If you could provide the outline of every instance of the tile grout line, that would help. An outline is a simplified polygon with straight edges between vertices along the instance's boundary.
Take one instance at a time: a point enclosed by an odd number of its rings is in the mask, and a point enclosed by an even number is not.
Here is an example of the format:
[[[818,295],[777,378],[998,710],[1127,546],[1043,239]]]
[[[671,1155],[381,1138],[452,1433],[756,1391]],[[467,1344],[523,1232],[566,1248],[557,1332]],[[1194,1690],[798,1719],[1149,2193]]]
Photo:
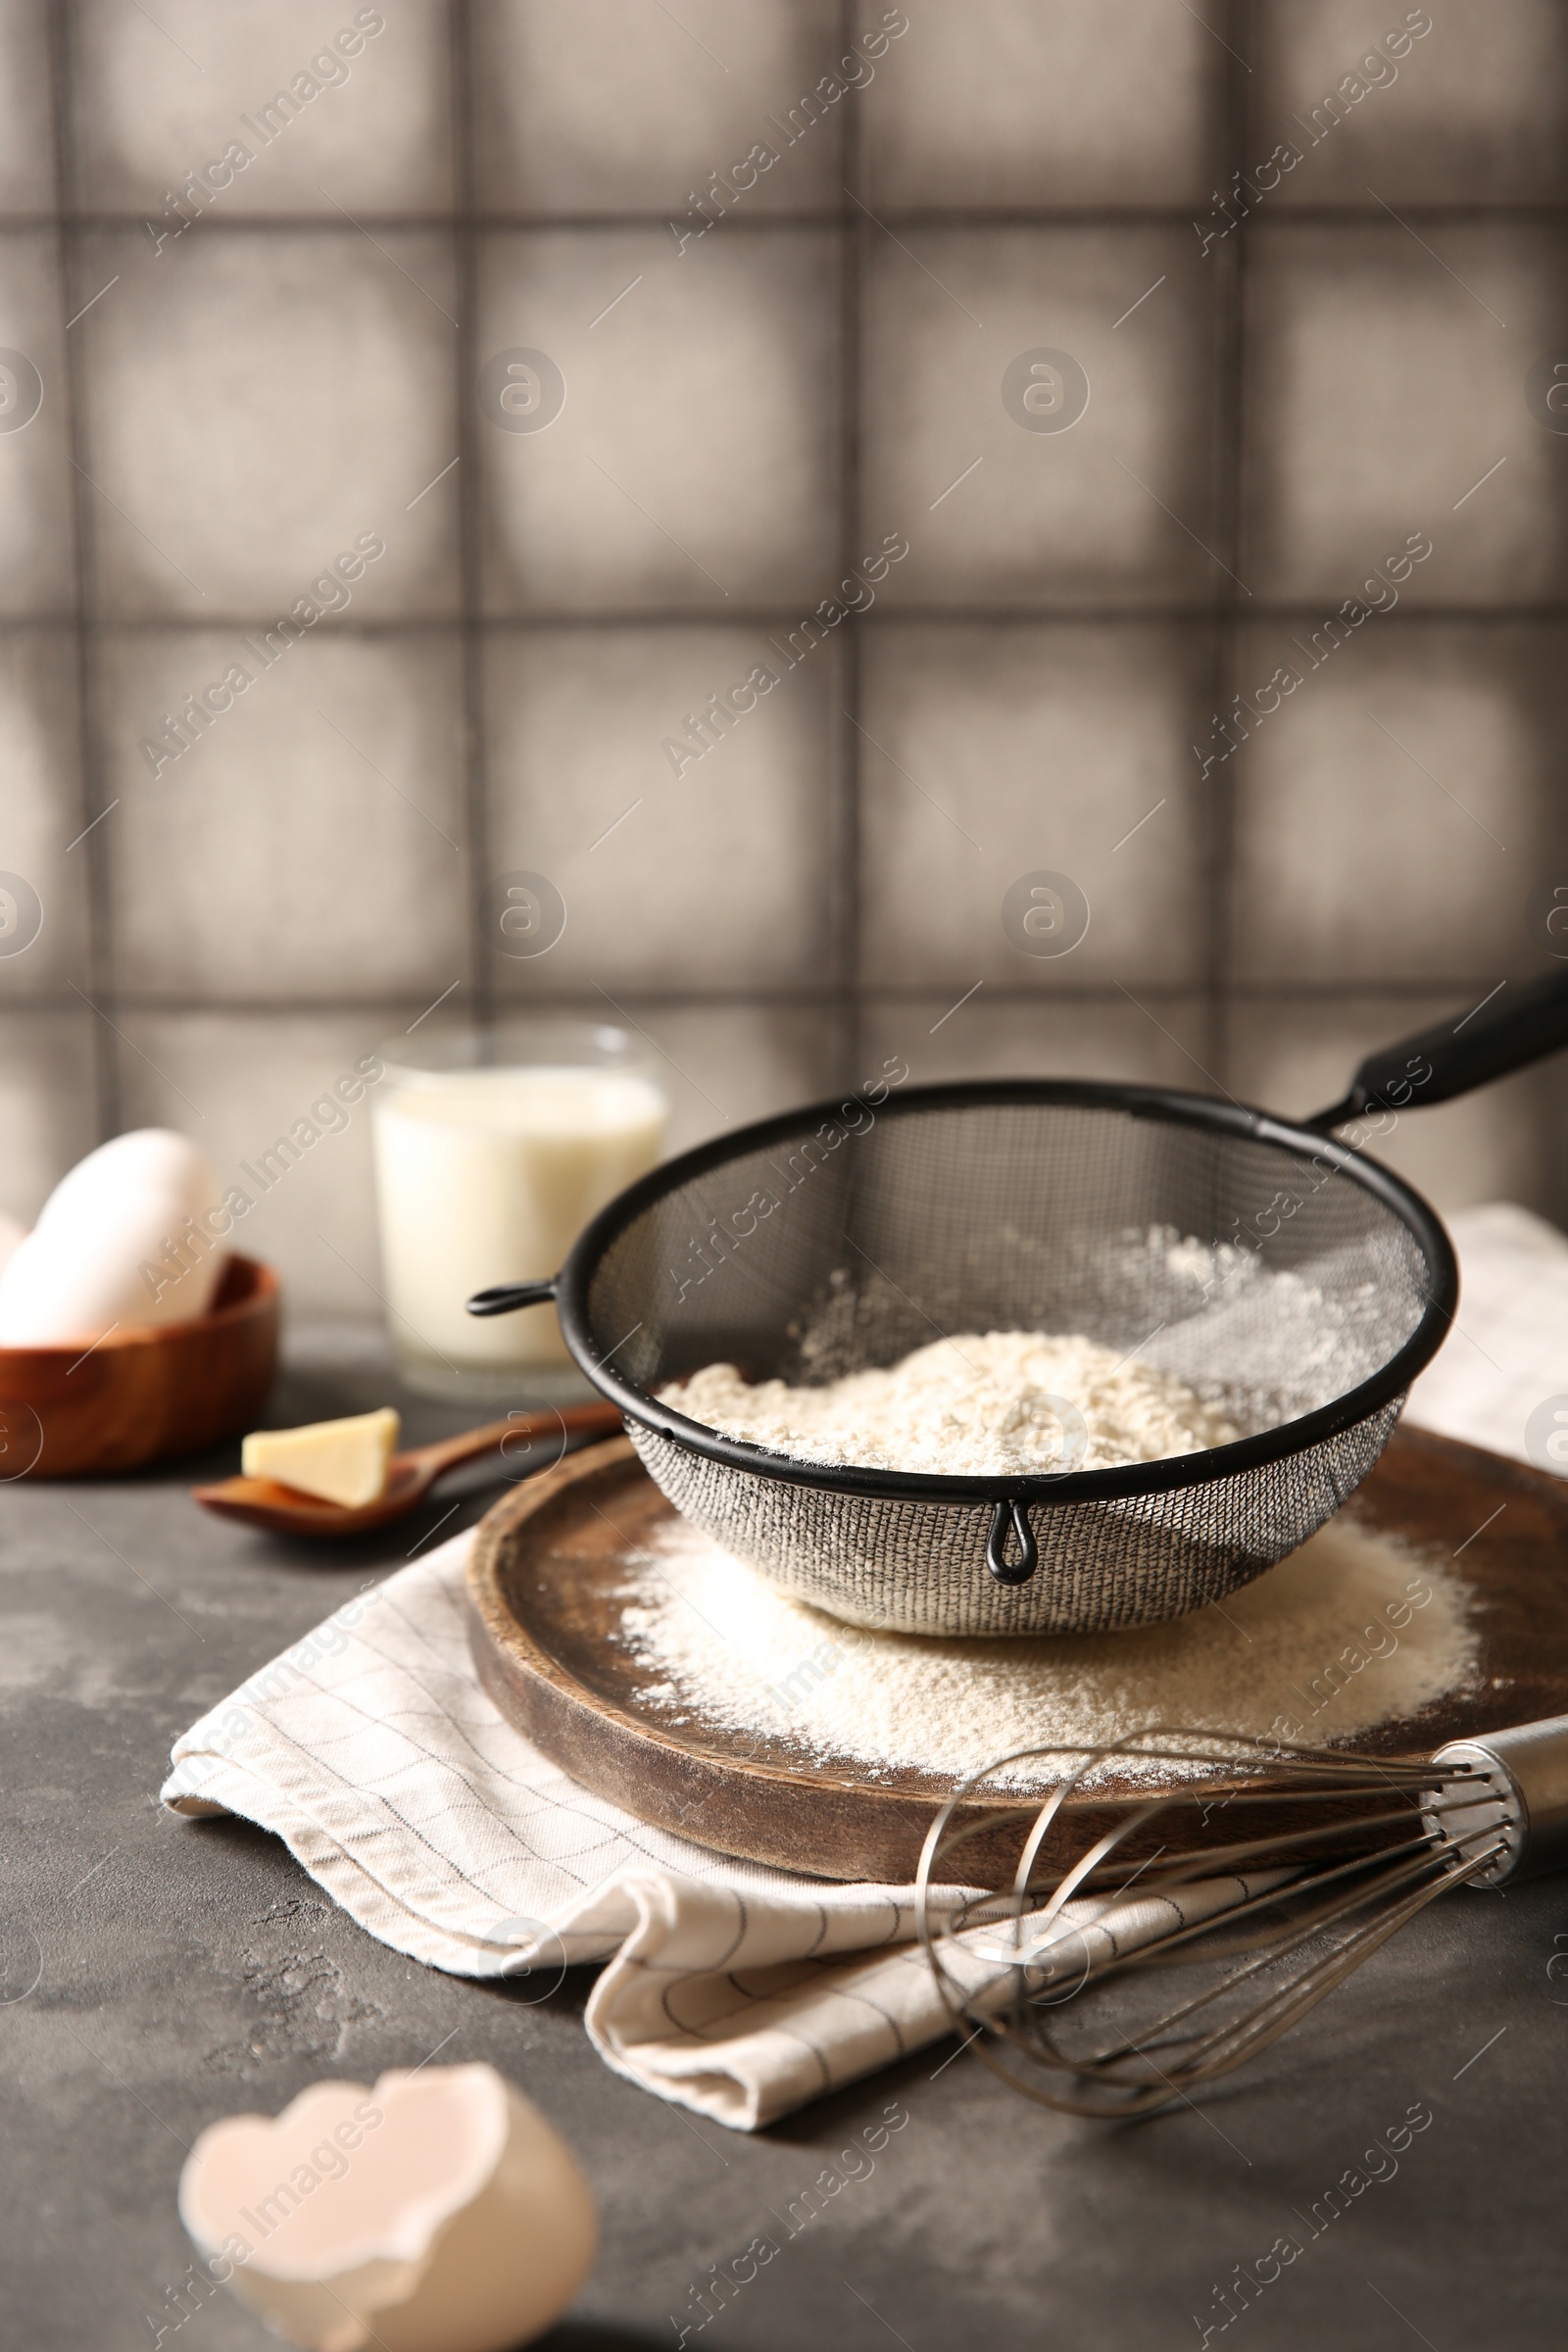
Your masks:
[[[861,1058],[861,980],[863,859],[862,761],[856,722],[861,710],[862,662],[858,615],[844,633],[836,732],[838,751],[832,787],[835,798],[828,830],[837,871],[830,878],[836,1008],[835,1076],[848,1087],[858,1082]],[[858,558],[861,517],[859,356],[861,288],[861,223],[842,192],[837,200],[839,268],[838,531],[839,579],[847,579]],[[845,108],[841,124],[838,183],[841,189],[853,182],[858,163],[858,117]],[[858,23],[854,0],[839,0],[840,55],[850,55]]]
[[[465,813],[468,863],[467,886],[468,976],[472,1019],[483,1024],[494,1015],[494,992],[482,922],[483,896],[489,869],[489,770],[485,698],[485,636],[477,626],[482,605],[482,550],[477,406],[469,391],[477,379],[474,363],[478,306],[479,249],[475,198],[475,98],[472,0],[453,0],[450,24],[453,85],[454,211],[459,326],[455,352],[461,620],[460,647]]]
[[[1223,247],[1217,297],[1215,360],[1217,377],[1212,453],[1213,538],[1221,557],[1222,578],[1215,583],[1210,679],[1215,712],[1223,709],[1239,675],[1242,606],[1236,575],[1243,573],[1246,402],[1246,233]],[[1231,924],[1235,886],[1237,798],[1235,777],[1227,761],[1199,790],[1209,795],[1200,814],[1203,868],[1204,960],[1204,1059],[1227,1087],[1231,1084]],[[1248,153],[1251,77],[1243,60],[1255,26],[1250,0],[1226,0],[1223,43],[1230,55],[1221,69],[1220,136],[1226,156]]]
[[[115,1010],[111,922],[111,842],[95,826],[106,810],[98,692],[93,578],[96,550],[86,485],[91,454],[85,439],[79,372],[64,334],[62,338],[66,449],[72,466],[69,487],[74,612],[73,616],[77,701],[75,734],[79,770],[79,807],[86,832],[78,835],[85,855],[86,980],[93,1003]],[[54,237],[63,318],[79,292],[78,241],[83,232],[75,226],[68,198],[74,187],[73,67],[76,21],[74,0],[48,12],[57,214]],[[98,1141],[109,1140],[122,1126],[121,1074],[113,1030],[93,1020],[90,1035]]]
[[[856,616],[859,630],[1025,627],[1123,630],[1159,627],[1200,632],[1212,627],[1214,607],[1207,590],[1197,601],[1095,604],[1084,598],[1053,604],[942,605],[911,602]],[[557,630],[702,629],[715,618],[711,606],[545,608],[464,617],[461,612],[412,611],[402,615],[360,619],[333,615],[333,638],[382,639],[400,636],[458,636],[467,627],[496,636]],[[1406,631],[1435,628],[1561,628],[1568,619],[1568,598],[1516,605],[1428,604],[1379,616],[1380,631],[1392,638]],[[173,612],[149,618],[118,616],[95,620],[95,634],[107,640],[254,631],[276,619],[274,608],[193,616]],[[1273,601],[1256,595],[1248,611],[1259,624],[1300,627],[1322,621],[1328,597],[1316,602]],[[801,620],[799,603],[743,605],[720,616],[721,625],[782,630]],[[73,612],[63,610],[13,614],[5,621],[8,634],[70,635],[76,624]]]
[[[1331,980],[1284,978],[1239,981],[1234,994],[1237,1004],[1340,1006],[1368,1003],[1396,1019],[1436,1017],[1458,1006],[1480,982],[1474,973],[1446,978]],[[351,998],[303,992],[268,998],[244,994],[225,996],[125,989],[116,999],[120,1014],[187,1017],[208,1012],[258,1019],[364,1014],[392,1020],[429,1008],[420,997],[392,989]],[[698,1009],[729,1005],[821,1008],[831,1014],[842,995],[831,972],[827,979],[701,986],[652,984],[626,990],[625,1001],[631,1006]],[[1115,982],[1055,983],[1050,987],[987,982],[988,1003],[1037,1008],[1054,1004],[1114,1007],[1127,1001]],[[865,986],[863,999],[922,1007],[946,1005],[949,994],[943,984],[888,981]],[[16,1020],[80,1009],[81,995],[50,989],[11,1004],[7,1017]],[[1200,981],[1164,981],[1140,987],[1140,1003],[1177,1006],[1203,1003]],[[593,998],[581,988],[541,990],[535,1001],[542,1008],[598,1013]]]
[[[877,218],[918,230],[1011,226],[1049,229],[1191,227],[1191,208],[1178,203],[1130,205],[976,203],[968,205],[881,205]],[[667,230],[668,209],[625,207],[594,211],[491,209],[455,202],[448,210],[369,211],[366,217],[387,233],[442,234],[463,216],[480,232]],[[1403,204],[1400,216],[1440,226],[1473,227],[1480,210],[1486,224],[1558,226],[1568,223],[1568,200],[1484,204],[1469,200]],[[231,239],[283,233],[346,235],[340,218],[324,211],[213,216],[203,220],[208,235]],[[134,232],[145,228],[146,212],[62,206],[54,213],[0,210],[0,233],[35,231],[52,218],[72,231]],[[833,229],[841,216],[840,204],[781,208],[733,219],[728,233],[755,238],[805,228]],[[1274,231],[1375,223],[1388,217],[1387,205],[1353,200],[1330,205],[1293,201]]]

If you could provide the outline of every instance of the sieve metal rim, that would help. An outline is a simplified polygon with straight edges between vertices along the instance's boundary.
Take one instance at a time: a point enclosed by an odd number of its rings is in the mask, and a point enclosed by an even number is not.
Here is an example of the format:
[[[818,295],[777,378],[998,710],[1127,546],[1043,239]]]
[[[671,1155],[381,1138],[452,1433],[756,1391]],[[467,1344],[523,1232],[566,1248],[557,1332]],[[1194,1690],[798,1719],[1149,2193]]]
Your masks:
[[[1459,1298],[1458,1266],[1446,1231],[1427,1200],[1394,1172],[1310,1126],[1294,1124],[1250,1106],[1186,1092],[1083,1080],[977,1080],[914,1087],[874,1106],[874,1119],[906,1117],[933,1109],[1035,1103],[1075,1106],[1224,1132],[1280,1150],[1332,1160],[1337,1171],[1372,1194],[1396,1214],[1422,1250],[1430,1280],[1426,1306],[1411,1336],[1378,1372],[1322,1407],[1267,1430],[1196,1453],[1089,1471],[971,1476],[886,1471],[856,1464],[816,1464],[724,1436],[685,1416],[623,1378],[596,1348],[588,1317],[588,1290],[612,1242],[658,1200],[715,1167],[834,1119],[859,1097],[839,1096],[737,1129],[662,1163],[618,1195],[582,1230],[553,1284],[538,1286],[541,1298],[554,1296],[564,1338],[582,1371],[625,1415],[675,1444],[732,1469],[825,1491],[921,1503],[1020,1503],[1058,1506],[1166,1493],[1220,1481],[1306,1451],[1363,1422],[1406,1391],[1448,1334]]]

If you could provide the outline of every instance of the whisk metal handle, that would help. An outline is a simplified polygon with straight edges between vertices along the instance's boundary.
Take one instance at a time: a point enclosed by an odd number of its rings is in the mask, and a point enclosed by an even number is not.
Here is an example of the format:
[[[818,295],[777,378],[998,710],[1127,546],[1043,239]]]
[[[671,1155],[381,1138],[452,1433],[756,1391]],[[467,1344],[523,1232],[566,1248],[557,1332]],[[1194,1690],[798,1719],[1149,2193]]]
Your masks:
[[[995,1581],[1006,1586],[1022,1585],[1032,1579],[1038,1564],[1038,1545],[1030,1525],[1026,1506],[1020,1501],[1004,1499],[995,1505],[987,1546],[987,1564]],[[1018,1547],[1018,1559],[1009,1562],[1006,1553],[1009,1520]]]
[[[1524,988],[1505,982],[1471,1009],[1448,1017],[1368,1055],[1357,1068],[1347,1099],[1304,1123],[1325,1134],[1375,1109],[1419,1107],[1459,1097],[1568,1045],[1568,973],[1560,973]]]
[[[1568,1715],[1448,1743],[1432,1758],[1436,1769],[1466,1764],[1485,1781],[1476,1788],[1475,1803],[1428,1820],[1449,1843],[1494,1833],[1506,1848],[1490,1870],[1478,1875],[1475,1884],[1493,1886],[1568,1868]],[[1443,1790],[1450,1806],[1466,1782],[1450,1780]]]

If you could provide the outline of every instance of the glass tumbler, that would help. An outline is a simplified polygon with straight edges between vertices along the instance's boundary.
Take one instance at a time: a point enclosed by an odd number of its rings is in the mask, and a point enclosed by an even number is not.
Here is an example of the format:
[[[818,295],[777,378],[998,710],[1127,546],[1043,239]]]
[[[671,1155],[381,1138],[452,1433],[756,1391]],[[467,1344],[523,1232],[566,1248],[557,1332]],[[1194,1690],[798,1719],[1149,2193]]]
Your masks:
[[[592,1394],[568,1356],[552,1304],[488,1321],[467,1316],[464,1301],[480,1288],[553,1275],[581,1227],[624,1186],[653,1166],[661,1154],[668,1109],[655,1055],[633,1034],[587,1019],[539,1015],[488,1027],[444,1026],[416,1044],[403,1038],[378,1049],[387,1074],[376,1090],[373,1130],[384,1292],[403,1379],[416,1393],[448,1399],[558,1402]]]

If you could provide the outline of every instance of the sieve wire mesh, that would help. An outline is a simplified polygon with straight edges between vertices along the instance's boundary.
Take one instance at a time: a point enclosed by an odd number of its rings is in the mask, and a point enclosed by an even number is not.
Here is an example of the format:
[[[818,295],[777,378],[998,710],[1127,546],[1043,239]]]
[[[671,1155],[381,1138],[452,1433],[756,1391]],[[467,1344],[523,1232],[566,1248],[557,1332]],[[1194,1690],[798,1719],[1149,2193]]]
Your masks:
[[[766,1141],[714,1155],[596,1239],[564,1304],[584,1363],[615,1374],[641,1459],[683,1515],[804,1599],[854,1623],[951,1636],[1092,1631],[1173,1617],[1236,1589],[1303,1541],[1355,1490],[1385,1446],[1404,1398],[1388,1387],[1343,1425],[1290,1439],[1291,1426],[1384,1373],[1421,1325],[1435,1280],[1414,1217],[1332,1152],[1225,1124],[1215,1105],[1147,1115],[1158,1098],[1016,1086],[1003,1099],[906,1098],[879,1114],[858,1101],[764,1130]],[[994,1329],[1079,1333],[1174,1374],[1222,1405],[1245,1438],[1279,1431],[1272,1458],[1228,1465],[1224,1448],[1157,1466],[1053,1477],[947,1480],[801,1466],[738,1442],[694,1442],[662,1412],[639,1414],[664,1385],[722,1359],[748,1377],[811,1384],[897,1360],[936,1337]],[[987,1538],[1000,1496],[1025,1504],[1041,1561],[1028,1583],[1004,1586],[986,1568]]]

